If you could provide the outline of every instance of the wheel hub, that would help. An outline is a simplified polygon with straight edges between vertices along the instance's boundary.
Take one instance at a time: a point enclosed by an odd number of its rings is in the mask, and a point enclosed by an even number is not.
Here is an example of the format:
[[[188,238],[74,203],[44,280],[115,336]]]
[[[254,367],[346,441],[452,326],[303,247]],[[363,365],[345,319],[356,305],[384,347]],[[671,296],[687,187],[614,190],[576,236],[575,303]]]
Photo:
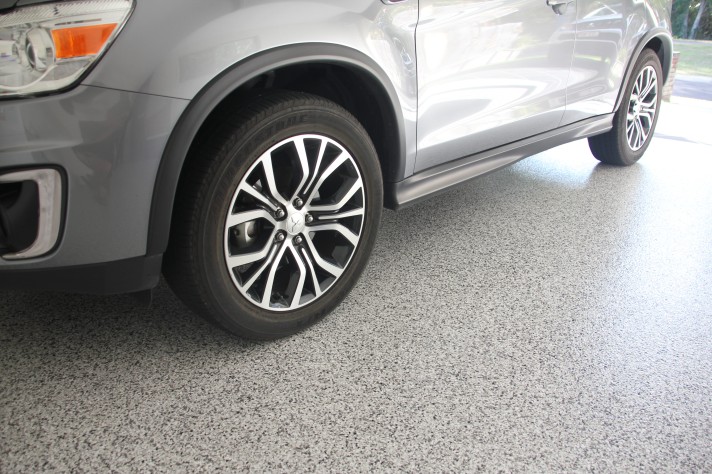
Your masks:
[[[305,216],[303,212],[292,212],[289,216],[285,221],[285,228],[286,232],[292,236],[300,234],[304,230],[305,226]]]
[[[633,104],[633,114],[637,117],[639,114],[640,116],[641,109],[641,105],[639,101],[635,100]]]

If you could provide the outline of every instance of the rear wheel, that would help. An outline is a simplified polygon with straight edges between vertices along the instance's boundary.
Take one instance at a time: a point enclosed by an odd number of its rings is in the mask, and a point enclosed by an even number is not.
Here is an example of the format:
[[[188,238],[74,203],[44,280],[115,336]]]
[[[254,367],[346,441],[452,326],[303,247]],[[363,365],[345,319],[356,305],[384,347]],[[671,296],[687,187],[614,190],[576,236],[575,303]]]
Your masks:
[[[631,82],[626,87],[624,101],[614,116],[613,127],[609,132],[589,138],[589,146],[594,156],[599,160],[605,163],[621,166],[628,166],[633,164],[641,158],[649,145],[656,126],[661,99],[662,77],[660,62],[656,53],[649,49],[645,49],[636,63]]]
[[[232,332],[248,338],[270,339],[291,334],[321,318],[342,301],[354,284],[364,267],[374,243],[382,206],[382,187],[379,163],[370,138],[355,118],[337,105],[316,96],[286,92],[273,94],[225,119],[224,124],[197,145],[181,180],[165,268],[166,278],[176,293],[193,309]]]

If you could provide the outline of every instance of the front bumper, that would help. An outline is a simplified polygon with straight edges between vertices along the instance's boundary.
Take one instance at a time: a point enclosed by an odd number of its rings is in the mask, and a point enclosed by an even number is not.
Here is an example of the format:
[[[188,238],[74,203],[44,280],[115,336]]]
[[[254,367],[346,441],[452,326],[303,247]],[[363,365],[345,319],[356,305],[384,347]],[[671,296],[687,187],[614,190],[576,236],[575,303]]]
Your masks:
[[[44,288],[97,293],[113,293],[145,289],[149,283],[156,284],[160,270],[160,256],[146,256],[147,236],[156,175],[168,137],[189,101],[88,86],[80,86],[67,93],[52,96],[0,102],[0,174],[43,168],[59,170],[62,176],[63,198],[60,229],[56,244],[50,252],[33,258],[21,259],[0,258],[0,288]],[[125,279],[143,279],[132,284]]]

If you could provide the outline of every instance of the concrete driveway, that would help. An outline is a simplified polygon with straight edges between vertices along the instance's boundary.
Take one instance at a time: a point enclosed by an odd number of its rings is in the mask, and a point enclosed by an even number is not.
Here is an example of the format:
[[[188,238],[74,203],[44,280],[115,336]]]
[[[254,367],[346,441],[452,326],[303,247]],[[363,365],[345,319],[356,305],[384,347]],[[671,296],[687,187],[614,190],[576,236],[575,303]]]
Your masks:
[[[621,170],[595,162],[583,141],[556,148],[400,213],[385,212],[376,251],[361,281],[343,305],[317,326],[294,337],[270,343],[252,343],[234,339],[188,312],[162,284],[150,309],[141,309],[130,296],[97,297],[0,291],[0,472],[119,471],[411,471],[415,472],[492,470],[708,472],[712,470],[712,149],[712,102],[676,98],[663,106],[659,130],[645,158],[635,166]]]

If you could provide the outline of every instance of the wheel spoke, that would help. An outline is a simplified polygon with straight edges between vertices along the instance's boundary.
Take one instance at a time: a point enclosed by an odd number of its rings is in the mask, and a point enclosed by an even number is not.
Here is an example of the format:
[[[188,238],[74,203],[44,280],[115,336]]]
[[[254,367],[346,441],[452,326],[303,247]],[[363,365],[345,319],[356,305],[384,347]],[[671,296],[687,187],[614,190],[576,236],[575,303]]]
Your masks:
[[[318,171],[320,168],[326,148],[328,142],[326,140],[322,139],[316,163],[314,168],[313,173],[307,184],[303,190],[306,191],[311,187],[315,180],[317,176]]]
[[[656,97],[651,100],[646,102],[647,101],[641,101],[640,103],[643,110],[648,109],[650,109],[654,111],[656,108]]]
[[[303,137],[294,140],[295,145],[301,168],[302,178],[293,195],[290,199],[290,201],[294,200],[298,194],[302,191],[302,188],[309,178],[309,166]]]
[[[345,237],[352,245],[356,246],[359,240],[359,236],[355,234],[343,225],[336,223],[329,223],[327,224],[322,224],[314,226],[310,226],[309,229],[310,232],[328,231],[335,231],[339,233]]]
[[[269,253],[276,231],[273,231],[267,244],[259,251],[242,254],[232,255],[227,256],[227,264],[230,269],[240,266],[250,264],[265,258]]]
[[[636,148],[639,148],[641,144],[642,140],[641,141],[642,134],[642,130],[640,122],[637,118],[635,124],[635,129],[636,133],[635,134],[635,144]]]
[[[261,161],[270,194],[276,199],[283,205],[286,205],[288,201],[281,195],[277,188],[272,164],[272,160],[271,153],[267,153],[266,155],[262,157]]]
[[[636,80],[636,81],[632,90],[631,96],[631,100],[636,100],[638,99],[640,95],[641,83],[641,77],[639,76]]]
[[[349,217],[359,216],[364,214],[364,208],[355,209],[336,214],[319,215],[316,220],[336,220]]]
[[[344,196],[341,200],[334,204],[328,205],[313,205],[309,208],[314,211],[326,212],[331,211],[335,211],[339,210],[344,207],[349,200],[359,191],[363,188],[362,182],[358,181],[352,185],[352,186],[349,190]]]
[[[259,219],[266,219],[275,224],[277,224],[271,213],[265,210],[261,209],[257,209],[255,210],[247,211],[231,214],[228,218],[226,224],[226,228],[228,228],[247,222]]]
[[[626,129],[629,136],[631,131],[634,127],[635,123],[635,117],[632,117],[627,123],[627,127]]]
[[[306,272],[306,268],[298,252],[293,245],[289,244],[289,248],[291,252],[295,259],[297,265],[299,269],[299,278],[292,301],[289,308],[293,309],[298,307],[300,303],[307,274]]]
[[[261,304],[266,307],[270,307],[270,301],[274,284],[275,275],[281,261],[288,246],[285,242],[281,247],[277,255],[271,263],[269,272],[265,286],[264,292],[262,296]]]
[[[651,77],[652,75],[650,71],[644,70],[643,74],[644,76],[644,84],[645,84],[640,93],[639,96],[641,99],[645,99],[651,91],[656,85],[656,81],[654,77]]]
[[[313,284],[315,292],[315,297],[319,297],[322,293],[320,285],[311,259],[306,250],[303,248],[301,248],[304,259],[308,265]]]
[[[305,241],[309,248],[313,258],[313,262],[326,271],[337,278],[340,277],[343,272],[343,269],[335,265],[328,262],[321,257],[314,246],[310,236]]]
[[[655,107],[646,107],[644,104],[640,114],[641,115],[645,114],[650,117],[651,121],[654,116],[656,112],[656,111]]]
[[[635,120],[636,119],[632,120],[628,126],[628,134],[627,132],[628,140],[628,144],[633,148],[635,147],[633,138],[635,135],[636,129],[635,124],[636,124]]]
[[[246,183],[239,186],[238,191],[244,192],[248,194],[262,203],[266,205],[271,209],[276,212],[277,208],[272,201],[259,191],[249,184]]]
[[[306,202],[307,205],[310,205],[320,187],[324,182],[330,175],[351,157],[344,151],[331,163],[318,179],[317,183],[310,194]]]
[[[632,139],[631,144],[634,149],[637,148],[638,144],[639,131],[638,126],[637,120],[633,120],[633,128]]]
[[[643,112],[642,111],[639,115],[639,118],[642,122],[642,119],[645,119],[647,122],[647,127],[650,128],[652,124],[652,118],[651,114]]]
[[[244,283],[242,287],[245,291],[249,290],[259,277],[263,274],[265,270],[272,262],[279,247],[273,245],[265,261],[255,273]]]
[[[637,120],[639,131],[640,129],[641,137],[641,146],[643,142],[644,143],[647,138],[648,134],[643,123],[642,122],[640,115]]]

